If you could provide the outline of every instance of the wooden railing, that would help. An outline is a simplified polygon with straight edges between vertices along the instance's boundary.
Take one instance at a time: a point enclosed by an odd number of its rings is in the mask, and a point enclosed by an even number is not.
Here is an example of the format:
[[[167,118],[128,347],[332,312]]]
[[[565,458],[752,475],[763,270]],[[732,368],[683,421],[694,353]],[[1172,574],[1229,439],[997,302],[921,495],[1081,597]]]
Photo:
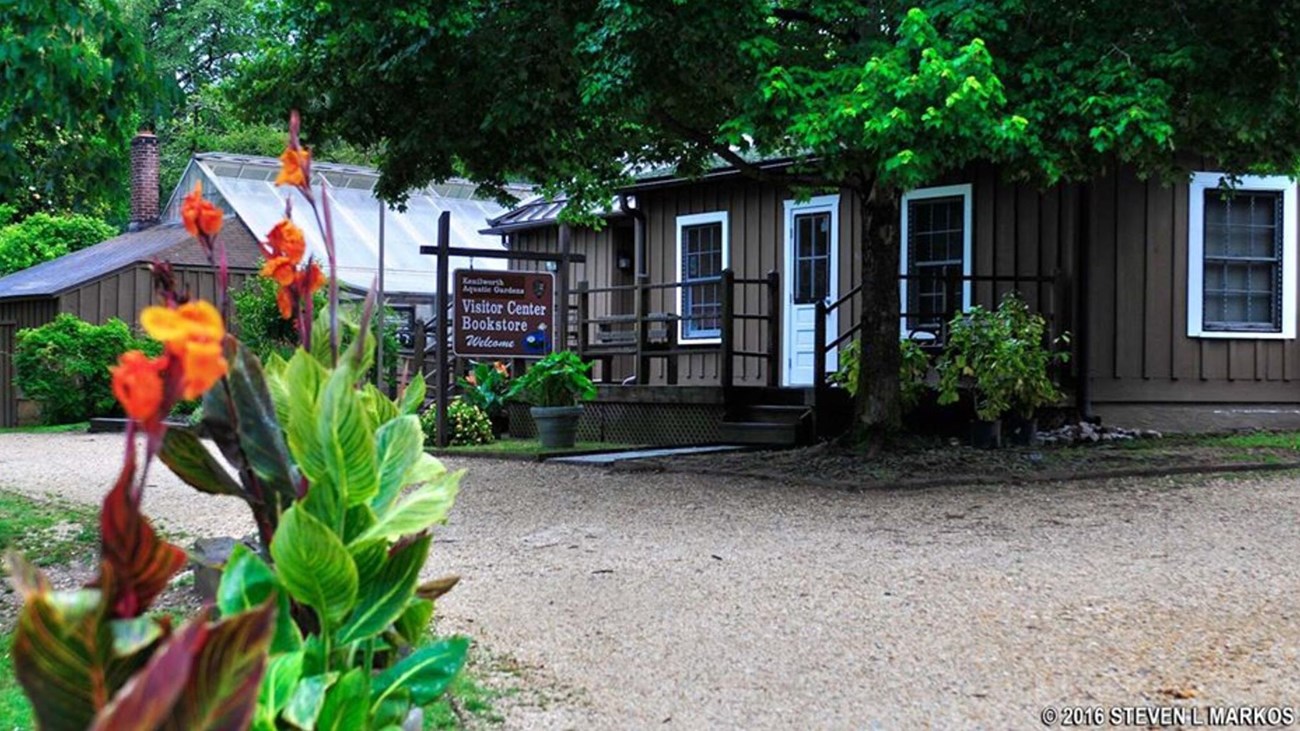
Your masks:
[[[763,362],[768,385],[779,383],[781,308],[780,276],[774,271],[762,278],[741,278],[728,268],[717,276],[682,282],[651,283],[646,275],[639,276],[634,284],[594,288],[583,280],[575,289],[576,309],[577,353],[585,359],[601,361],[601,380],[611,380],[613,358],[631,356],[635,365],[633,379],[638,384],[649,383],[652,359],[665,359],[666,383],[674,386],[678,381],[680,358],[707,353],[717,353],[719,384],[726,389],[735,384],[735,359],[756,359]],[[716,316],[693,316],[654,310],[654,293],[708,284],[719,284],[721,312]],[[678,326],[684,322],[716,319],[719,323],[718,342],[684,343],[678,340]],[[594,315],[593,298],[601,295],[611,299],[621,295],[631,295],[633,312],[628,313],[611,303],[604,314]],[[737,311],[737,300],[750,301],[736,295],[743,287],[757,287],[764,291],[757,301],[766,304],[758,311]],[[761,322],[763,335],[755,342],[737,326],[747,322]],[[679,296],[665,299],[680,303]]]

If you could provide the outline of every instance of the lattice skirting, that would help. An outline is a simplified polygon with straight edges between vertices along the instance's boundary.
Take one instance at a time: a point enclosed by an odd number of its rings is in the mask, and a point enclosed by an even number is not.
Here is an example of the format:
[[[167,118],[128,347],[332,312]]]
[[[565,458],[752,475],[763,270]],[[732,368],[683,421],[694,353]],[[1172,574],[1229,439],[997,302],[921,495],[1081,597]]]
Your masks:
[[[579,441],[600,441],[631,444],[666,445],[686,445],[715,443],[719,441],[719,426],[723,420],[725,408],[720,404],[642,403],[636,402],[597,402],[585,402],[578,433]],[[519,438],[531,438],[536,436],[536,429],[526,405],[510,404],[510,435]]]

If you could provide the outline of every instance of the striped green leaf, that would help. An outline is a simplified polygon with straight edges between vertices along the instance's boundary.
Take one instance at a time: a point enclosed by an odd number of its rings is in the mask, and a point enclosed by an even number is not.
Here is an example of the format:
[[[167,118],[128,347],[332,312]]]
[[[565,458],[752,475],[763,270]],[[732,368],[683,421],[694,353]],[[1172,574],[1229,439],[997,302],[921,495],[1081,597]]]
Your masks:
[[[375,523],[358,537],[355,542],[363,542],[370,539],[381,538],[390,540],[424,531],[445,518],[453,504],[464,469],[453,473],[446,473],[399,498],[379,514]]]
[[[420,572],[428,556],[431,539],[427,534],[416,540],[402,545],[387,557],[379,571],[365,581],[361,585],[356,609],[339,633],[339,642],[344,644],[368,638],[384,631],[400,617],[413,597]]]
[[[326,620],[332,623],[342,619],[354,606],[358,589],[358,578],[356,566],[341,540],[328,527],[296,504],[284,514],[270,548],[272,557],[283,584],[294,598],[312,607]]]
[[[376,708],[388,697],[400,689],[410,692],[412,702],[418,705],[425,705],[439,698],[449,686],[465,662],[469,645],[469,638],[459,636],[442,640],[418,649],[374,678],[371,703],[372,709]]]

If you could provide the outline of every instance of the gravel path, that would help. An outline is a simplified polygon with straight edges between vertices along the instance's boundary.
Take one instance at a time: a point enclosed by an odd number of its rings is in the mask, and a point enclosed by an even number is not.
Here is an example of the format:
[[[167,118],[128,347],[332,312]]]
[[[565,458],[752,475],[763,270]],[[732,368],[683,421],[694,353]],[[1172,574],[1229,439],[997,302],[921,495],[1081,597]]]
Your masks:
[[[527,682],[550,683],[558,701],[506,709],[509,728],[1038,728],[1042,706],[1300,704],[1296,555],[1300,555],[1300,484],[1293,474],[1224,479],[1189,478],[1086,484],[847,493],[678,474],[606,474],[598,469],[476,460],[449,461],[471,469],[450,525],[439,534],[428,574],[459,573],[463,581],[438,607],[445,622],[521,662]],[[0,435],[0,486],[96,502],[120,454],[120,436]],[[160,469],[146,506],[170,528],[194,535],[245,532],[250,526],[239,503],[194,494]]]

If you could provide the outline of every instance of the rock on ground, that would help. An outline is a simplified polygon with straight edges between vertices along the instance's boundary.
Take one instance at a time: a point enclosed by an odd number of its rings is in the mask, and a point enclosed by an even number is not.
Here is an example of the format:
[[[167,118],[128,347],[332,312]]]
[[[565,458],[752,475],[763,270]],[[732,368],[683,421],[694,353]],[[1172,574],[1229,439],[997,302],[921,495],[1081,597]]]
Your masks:
[[[1293,703],[1300,693],[1295,667],[1300,648],[1299,574],[1293,566],[1300,551],[1300,485],[1293,474],[1230,478],[1185,478],[1007,487],[963,487],[853,494],[771,483],[676,474],[607,474],[599,469],[477,460],[448,460],[470,471],[449,525],[438,533],[427,575],[460,574],[463,580],[439,605],[443,631],[463,631],[519,663],[522,682],[547,686],[546,701],[505,707],[507,728],[1038,728],[1043,706],[1238,705]],[[116,468],[121,438],[110,435],[0,435],[0,483],[6,488],[97,503]],[[157,467],[145,505],[169,529],[190,535],[244,535],[251,527],[240,502],[193,493]]]

